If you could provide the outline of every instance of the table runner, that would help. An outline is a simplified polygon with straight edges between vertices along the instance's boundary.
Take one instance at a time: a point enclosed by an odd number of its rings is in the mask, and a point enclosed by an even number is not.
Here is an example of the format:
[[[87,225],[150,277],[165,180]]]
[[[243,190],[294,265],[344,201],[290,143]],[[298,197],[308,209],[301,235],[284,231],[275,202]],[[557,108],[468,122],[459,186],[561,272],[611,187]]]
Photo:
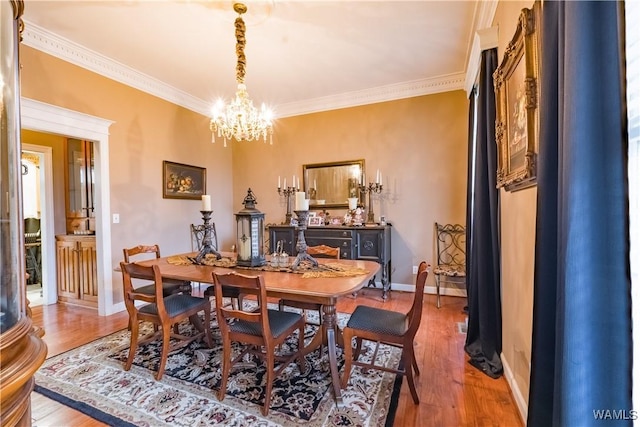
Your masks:
[[[303,260],[298,269],[294,270],[289,267],[272,267],[269,263],[263,266],[253,267],[238,266],[233,258],[226,257],[222,257],[218,260],[214,254],[206,254],[202,262],[203,265],[227,268],[245,269],[255,271],[262,271],[279,272],[301,274],[303,278],[319,278],[342,277],[349,277],[368,274],[367,270],[360,268],[348,266],[340,263],[332,262],[320,264],[317,267]],[[193,258],[185,255],[169,256],[167,262],[173,265],[187,265],[196,264]]]

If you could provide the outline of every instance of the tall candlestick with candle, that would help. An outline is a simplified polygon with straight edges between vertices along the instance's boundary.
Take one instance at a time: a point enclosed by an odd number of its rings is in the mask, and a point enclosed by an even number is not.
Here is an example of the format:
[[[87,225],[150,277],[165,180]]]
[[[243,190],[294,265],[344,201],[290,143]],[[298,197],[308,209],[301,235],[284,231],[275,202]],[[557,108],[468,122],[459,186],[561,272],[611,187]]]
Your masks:
[[[360,193],[368,193],[368,203],[367,224],[374,224],[375,222],[373,209],[372,198],[373,193],[381,193],[383,188],[381,181],[382,181],[380,172],[378,169],[376,176],[376,183],[369,182],[367,186],[363,183],[359,188]]]
[[[284,178],[284,184],[282,189],[280,186],[280,175],[278,178],[278,194],[284,197],[286,206],[286,212],[285,221],[281,223],[284,225],[290,225],[292,217],[292,205],[291,196],[296,192],[295,185],[295,175],[293,176],[294,182],[291,187],[287,187],[287,177]]]

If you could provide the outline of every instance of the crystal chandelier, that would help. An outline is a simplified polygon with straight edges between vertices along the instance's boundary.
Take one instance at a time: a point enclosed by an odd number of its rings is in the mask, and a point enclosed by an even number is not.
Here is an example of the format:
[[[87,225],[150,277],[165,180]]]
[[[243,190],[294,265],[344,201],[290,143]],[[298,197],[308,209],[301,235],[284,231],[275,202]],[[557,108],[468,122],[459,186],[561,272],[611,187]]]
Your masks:
[[[244,52],[246,41],[245,35],[246,29],[242,16],[248,10],[245,4],[235,3],[233,7],[238,16],[235,21],[236,49],[237,60],[236,73],[236,80],[238,84],[235,99],[225,106],[224,100],[219,100],[213,108],[210,126],[212,133],[212,142],[214,142],[216,132],[219,138],[223,138],[225,148],[227,140],[234,138],[238,141],[252,141],[261,138],[266,142],[268,134],[271,144],[273,131],[272,124],[272,114],[263,103],[260,110],[255,108],[249,96],[244,83],[245,77],[246,58]]]

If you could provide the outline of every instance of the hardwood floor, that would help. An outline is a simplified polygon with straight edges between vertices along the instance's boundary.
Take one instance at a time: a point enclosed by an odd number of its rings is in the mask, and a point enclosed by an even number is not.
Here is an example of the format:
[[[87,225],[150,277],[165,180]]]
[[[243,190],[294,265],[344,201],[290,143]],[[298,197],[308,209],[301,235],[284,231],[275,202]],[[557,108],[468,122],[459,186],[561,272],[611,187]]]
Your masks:
[[[416,337],[416,355],[421,373],[416,379],[416,385],[420,398],[420,405],[414,405],[405,380],[402,385],[394,426],[400,427],[429,426],[446,427],[471,426],[522,427],[523,423],[504,376],[495,381],[469,365],[464,350],[465,334],[459,332],[459,323],[464,323],[467,317],[462,311],[466,299],[443,296],[441,309],[435,308],[435,296],[427,295],[424,302],[422,322]],[[108,317],[98,317],[95,310],[59,304],[33,308],[33,322],[45,329],[44,339],[49,349],[47,358],[127,327],[128,317],[125,311]],[[82,427],[100,426],[104,424],[33,392],[32,397],[32,417],[34,426],[42,427],[49,426]],[[368,305],[399,311],[407,311],[412,301],[412,294],[393,291],[386,302],[382,302],[379,290],[365,289],[355,298],[344,298],[336,305],[339,312],[352,312],[358,304]],[[196,285],[194,295],[200,292]]]

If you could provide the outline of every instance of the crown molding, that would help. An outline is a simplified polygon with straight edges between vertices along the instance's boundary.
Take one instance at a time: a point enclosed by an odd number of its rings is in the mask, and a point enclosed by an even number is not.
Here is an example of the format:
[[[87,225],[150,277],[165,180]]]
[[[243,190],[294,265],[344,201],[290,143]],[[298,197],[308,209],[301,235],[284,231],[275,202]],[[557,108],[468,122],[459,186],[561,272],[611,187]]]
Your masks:
[[[458,73],[435,78],[411,81],[362,90],[333,95],[279,105],[274,113],[278,117],[287,117],[358,106],[407,98],[456,90],[462,89],[464,85],[464,73]]]
[[[475,14],[475,27],[473,43],[467,64],[466,76],[464,86],[467,95],[470,95],[472,89],[476,81],[480,65],[481,51],[498,46],[498,31],[497,27],[492,27],[492,24],[498,4],[497,0],[478,2]]]
[[[116,61],[48,31],[26,20],[23,35],[23,44],[98,74],[147,93],[205,116],[209,116],[211,107],[209,103]],[[276,117],[280,118],[351,107],[462,89],[464,88],[465,76],[464,72],[427,79],[411,81],[295,102],[281,104],[274,107]]]
[[[211,106],[205,101],[118,62],[46,30],[26,20],[22,43],[33,48],[121,83],[132,87],[193,111],[208,116]]]

